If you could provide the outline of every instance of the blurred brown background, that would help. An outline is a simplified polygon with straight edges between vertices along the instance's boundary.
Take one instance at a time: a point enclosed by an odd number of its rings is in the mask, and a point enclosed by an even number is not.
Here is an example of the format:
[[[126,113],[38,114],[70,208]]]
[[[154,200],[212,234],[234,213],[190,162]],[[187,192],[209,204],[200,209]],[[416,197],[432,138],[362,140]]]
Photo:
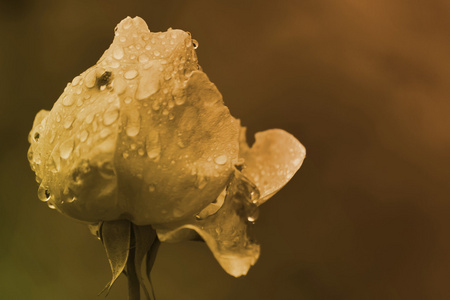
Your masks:
[[[232,1],[191,0],[187,1],[49,0],[2,0],[0,4],[0,148],[0,299],[104,299],[96,296],[110,278],[109,267],[101,245],[85,227],[47,208],[36,196],[37,186],[26,159],[27,135],[35,115],[41,108],[49,109],[71,79],[95,63],[112,40],[114,27],[123,17],[140,15],[154,32],[172,27],[190,31],[200,44],[198,51],[200,64],[222,93],[233,115],[241,119],[251,133],[271,128],[282,128],[294,134],[307,148],[307,158],[300,171],[286,187],[262,207],[255,231],[263,247],[260,260],[245,278],[234,279],[223,272],[205,245],[193,242],[162,246],[153,273],[157,299],[450,299],[450,205],[448,180],[450,173],[450,2],[445,0],[391,1],[330,0]],[[126,280],[121,278],[107,299],[126,299]]]

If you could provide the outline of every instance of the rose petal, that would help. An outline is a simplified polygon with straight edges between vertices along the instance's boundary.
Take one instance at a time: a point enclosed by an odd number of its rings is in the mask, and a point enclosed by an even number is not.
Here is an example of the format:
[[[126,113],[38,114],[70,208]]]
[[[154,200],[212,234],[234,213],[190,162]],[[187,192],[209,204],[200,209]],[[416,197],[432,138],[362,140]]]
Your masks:
[[[273,129],[261,132],[255,133],[255,142],[250,149],[245,140],[245,128],[241,127],[240,157],[245,160],[245,166],[242,173],[255,183],[260,192],[261,197],[258,201],[258,206],[266,201],[282,188],[293,176],[301,166],[305,157],[306,151],[303,145],[292,135],[281,129]]]
[[[250,227],[254,225],[248,221],[248,213],[253,211],[256,207],[252,203],[251,195],[252,187],[247,184],[247,181],[242,180],[240,176],[236,176],[229,185],[227,191],[223,206],[214,214],[203,220],[199,220],[193,217],[187,219],[182,221],[170,224],[162,225],[156,228],[159,239],[164,242],[177,242],[192,237],[192,231],[197,232],[201,236],[208,246],[217,260],[226,272],[231,275],[237,277],[247,274],[250,267],[255,264],[259,256],[260,250],[260,246],[256,244],[249,231]]]
[[[32,165],[42,182],[41,197],[65,214],[79,220],[91,222],[112,220],[125,218],[139,225],[170,222],[198,212],[216,198],[228,183],[238,156],[238,146],[239,124],[230,114],[228,109],[223,103],[221,94],[204,73],[200,72],[190,33],[170,29],[166,32],[152,33],[140,17],[125,19],[117,26],[113,43],[96,64],[71,82],[41,124],[42,114],[37,118],[32,133],[38,128],[42,129],[40,149],[33,141],[29,154]],[[47,193],[51,194],[50,199],[46,200]]]

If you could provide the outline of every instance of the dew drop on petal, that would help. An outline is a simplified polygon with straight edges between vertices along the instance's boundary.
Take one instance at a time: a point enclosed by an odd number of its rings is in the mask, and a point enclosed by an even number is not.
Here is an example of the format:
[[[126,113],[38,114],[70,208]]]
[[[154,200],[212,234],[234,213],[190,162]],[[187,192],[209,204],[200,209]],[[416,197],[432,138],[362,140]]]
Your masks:
[[[38,197],[41,201],[46,202],[50,199],[51,195],[49,191],[42,185],[40,185],[38,189]]]
[[[117,120],[119,115],[119,111],[117,107],[111,106],[105,112],[103,116],[103,121],[104,125],[108,126],[112,124]]]
[[[159,135],[158,131],[154,130],[150,130],[146,140],[146,148],[147,154],[149,158],[155,160],[159,160],[160,155],[161,151],[161,145],[159,139]]]
[[[75,119],[71,116],[67,116],[69,117],[65,118],[63,125],[63,126],[65,129],[69,129],[72,125]]]
[[[93,88],[95,86],[96,80],[96,72],[95,70],[91,70],[86,74],[85,78],[84,83],[87,88]]]
[[[128,136],[133,137],[139,134],[141,124],[139,111],[135,108],[131,108],[127,113],[126,133]]]
[[[69,95],[65,95],[62,100],[63,105],[66,106],[70,106],[74,103],[74,99],[73,97]]]
[[[114,79],[113,85],[115,92],[119,95],[123,94],[125,91],[127,87],[126,81],[121,78],[122,77],[118,77]]]
[[[70,138],[62,143],[60,146],[60,156],[62,159],[66,159],[69,158],[73,150],[74,144],[74,142],[72,138]]]
[[[214,160],[216,164],[220,165],[224,165],[227,161],[228,159],[226,155],[221,155],[217,157]]]
[[[124,55],[124,51],[122,47],[118,47],[113,50],[113,57],[118,60],[122,59]]]
[[[137,77],[138,73],[136,70],[132,69],[133,70],[130,70],[124,73],[124,78],[129,80],[133,79]]]
[[[73,79],[72,84],[72,86],[77,86],[81,80],[81,76],[77,76]]]
[[[149,61],[149,57],[145,54],[143,54],[139,56],[138,61],[141,63],[145,63]]]
[[[101,138],[105,138],[111,134],[113,132],[110,129],[106,128],[105,128],[101,130],[99,134]]]

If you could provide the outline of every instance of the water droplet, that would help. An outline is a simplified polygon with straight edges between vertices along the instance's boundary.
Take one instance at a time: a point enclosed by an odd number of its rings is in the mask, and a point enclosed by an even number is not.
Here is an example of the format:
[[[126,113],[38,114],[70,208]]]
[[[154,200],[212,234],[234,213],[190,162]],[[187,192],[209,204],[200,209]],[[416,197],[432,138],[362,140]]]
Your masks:
[[[114,79],[113,85],[114,89],[118,96],[124,93],[127,87],[127,83],[120,77],[118,77]]]
[[[81,80],[81,76],[77,76],[73,79],[72,84],[72,86],[77,86]]]
[[[72,197],[67,199],[68,204],[69,203],[72,203],[78,200],[79,199],[75,196]]]
[[[84,81],[85,86],[88,88],[93,88],[95,86],[96,80],[96,71],[94,70],[90,70],[86,75]]]
[[[129,157],[129,153],[128,152],[124,152],[122,155],[124,159],[127,159]]]
[[[259,214],[259,210],[257,206],[257,205],[251,203],[250,202],[248,206],[247,204],[246,210],[247,216],[247,220],[252,223],[254,223],[258,218]]]
[[[193,39],[192,40],[193,48],[196,49],[198,48],[199,44],[197,40]]]
[[[56,113],[56,122],[60,123],[59,122],[61,121],[61,117],[59,113]]]
[[[133,22],[131,18],[129,17],[125,19],[122,23],[123,23],[123,27],[124,29],[128,29],[132,26],[132,22]]]
[[[71,106],[74,102],[74,98],[72,96],[68,95],[67,95],[63,97],[62,102],[64,106]]]
[[[158,100],[154,100],[152,103],[152,106],[153,110],[158,111],[160,108],[160,102]]]
[[[60,156],[58,152],[57,151],[53,151],[51,155],[51,157],[48,164],[49,168],[49,169],[52,173],[56,173],[60,171],[61,169],[60,160]]]
[[[105,128],[101,130],[99,134],[101,138],[105,138],[111,134],[113,132],[110,129],[106,128]]]
[[[114,106],[110,106],[105,112],[103,116],[103,121],[104,125],[108,126],[114,123],[118,118],[119,114],[119,110],[118,108]]]
[[[51,209],[56,209],[55,205],[53,203],[47,202],[48,207]]]
[[[220,165],[224,165],[227,161],[228,159],[226,155],[221,155],[217,157],[214,160],[216,164]]]
[[[145,63],[149,61],[149,57],[145,54],[143,54],[139,56],[138,61],[141,63]]]
[[[160,71],[156,68],[152,68],[143,72],[143,73],[139,81],[139,84],[136,91],[135,97],[137,100],[141,100],[146,99],[151,96],[155,94],[160,88],[160,84],[159,80],[160,76]]]
[[[126,133],[128,136],[133,137],[137,135],[139,133],[141,124],[140,123],[140,116],[139,111],[135,108],[131,108],[127,113]]]
[[[69,139],[63,142],[60,146],[60,156],[62,159],[66,159],[69,158],[73,150],[74,144],[74,142],[72,138],[69,138]]]
[[[73,118],[75,117],[69,116],[66,118],[65,119],[63,125],[63,126],[65,129],[69,129],[72,125],[75,119]]]
[[[127,97],[124,99],[124,103],[129,104],[132,102],[132,98],[131,97]]]
[[[155,57],[156,57],[160,56],[160,52],[157,50],[156,49],[153,53]]]
[[[38,197],[41,201],[46,202],[51,198],[51,195],[49,191],[42,185],[40,185],[38,189]]]
[[[94,118],[94,114],[92,113],[90,114],[86,117],[85,121],[87,124],[91,124]]]
[[[157,161],[159,159],[161,151],[161,147],[159,139],[159,132],[155,130],[150,130],[146,140],[146,146],[147,154],[149,158]]]
[[[154,184],[150,184],[148,188],[149,192],[153,192],[157,189],[156,188]]]
[[[141,157],[142,156],[146,153],[145,152],[142,148],[138,150],[138,153]]]
[[[129,80],[133,79],[137,77],[138,73],[136,70],[132,69],[133,70],[128,70],[128,71],[124,73],[124,78]]]
[[[113,51],[113,57],[118,60],[122,59],[124,55],[124,51],[122,47],[116,47]]]
[[[110,64],[111,68],[115,68],[115,69],[120,67],[120,63],[117,61],[111,61]]]

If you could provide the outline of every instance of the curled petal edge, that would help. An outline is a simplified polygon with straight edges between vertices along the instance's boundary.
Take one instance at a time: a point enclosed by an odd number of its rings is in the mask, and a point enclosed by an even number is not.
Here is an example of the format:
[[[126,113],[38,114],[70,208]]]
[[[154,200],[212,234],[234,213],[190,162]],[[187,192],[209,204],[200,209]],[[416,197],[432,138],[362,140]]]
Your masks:
[[[242,173],[257,185],[261,195],[257,205],[261,205],[279,191],[294,175],[298,171],[302,164],[306,154],[306,149],[294,136],[283,130],[279,129],[272,129],[261,132],[255,133],[255,142],[250,149],[247,143],[245,136],[246,128],[241,126],[240,139],[240,151],[239,156],[245,160],[244,166]]]
[[[228,186],[223,206],[214,214],[204,219],[198,219],[194,217],[175,223],[169,225],[165,224],[155,228],[161,242],[176,242],[195,239],[197,233],[207,244],[216,259],[225,271],[229,274],[235,277],[246,275],[251,266],[255,264],[260,255],[260,246],[256,243],[252,237],[251,231],[252,223],[248,221],[247,213],[257,208],[251,201],[251,190],[253,187],[248,185],[248,181],[242,180],[238,170],[236,175]]]

